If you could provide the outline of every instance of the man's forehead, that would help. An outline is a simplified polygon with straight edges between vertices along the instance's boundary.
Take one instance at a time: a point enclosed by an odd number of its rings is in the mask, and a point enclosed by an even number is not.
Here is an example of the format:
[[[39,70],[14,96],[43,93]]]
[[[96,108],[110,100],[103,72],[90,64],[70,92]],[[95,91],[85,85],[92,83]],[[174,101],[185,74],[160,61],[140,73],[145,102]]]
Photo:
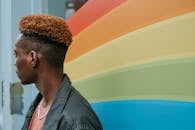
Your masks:
[[[18,35],[15,42],[15,48],[20,46],[22,42],[21,40],[23,39],[22,36],[23,38],[23,34],[19,33],[21,34],[18,34]]]

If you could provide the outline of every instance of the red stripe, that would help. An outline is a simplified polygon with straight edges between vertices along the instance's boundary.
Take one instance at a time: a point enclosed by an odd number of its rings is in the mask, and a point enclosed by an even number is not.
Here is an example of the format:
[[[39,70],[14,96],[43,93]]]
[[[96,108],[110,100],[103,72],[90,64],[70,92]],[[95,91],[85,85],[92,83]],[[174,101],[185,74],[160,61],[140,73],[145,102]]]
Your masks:
[[[90,0],[82,6],[71,18],[67,20],[67,23],[70,28],[71,31],[73,35],[74,36],[78,34],[80,32],[85,28],[104,15],[110,11],[114,8],[118,6],[123,2],[126,0]]]

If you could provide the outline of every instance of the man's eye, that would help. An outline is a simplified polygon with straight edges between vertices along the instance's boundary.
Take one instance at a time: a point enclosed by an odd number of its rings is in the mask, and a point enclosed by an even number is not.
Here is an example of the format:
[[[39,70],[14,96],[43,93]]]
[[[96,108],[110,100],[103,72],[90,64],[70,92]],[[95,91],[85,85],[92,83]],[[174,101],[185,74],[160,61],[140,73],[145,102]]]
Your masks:
[[[13,54],[16,58],[17,56],[16,52],[13,52]]]

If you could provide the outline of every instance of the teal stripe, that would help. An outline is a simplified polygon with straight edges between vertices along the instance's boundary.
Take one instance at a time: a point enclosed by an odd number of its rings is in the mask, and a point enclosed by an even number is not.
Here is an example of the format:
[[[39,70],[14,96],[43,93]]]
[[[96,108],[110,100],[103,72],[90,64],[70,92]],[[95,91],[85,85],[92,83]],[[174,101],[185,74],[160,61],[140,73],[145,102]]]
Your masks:
[[[132,67],[128,67],[112,71],[98,75],[73,83],[81,93],[91,102],[120,99],[161,99],[176,100],[180,100],[195,101],[195,57],[190,58],[180,59],[174,60],[164,61],[141,65]]]
[[[119,101],[115,101],[103,102],[93,103],[92,106],[100,119],[102,123],[104,130],[195,130],[195,102],[180,102],[176,101],[158,100],[121,100]]]

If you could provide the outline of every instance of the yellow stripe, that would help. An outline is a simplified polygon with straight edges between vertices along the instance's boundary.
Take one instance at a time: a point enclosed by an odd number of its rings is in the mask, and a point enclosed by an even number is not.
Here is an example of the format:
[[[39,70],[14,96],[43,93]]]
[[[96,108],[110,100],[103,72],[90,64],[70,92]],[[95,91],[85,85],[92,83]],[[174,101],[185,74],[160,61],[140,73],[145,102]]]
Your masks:
[[[65,70],[70,76],[73,81],[77,81],[100,73],[118,68],[121,68],[126,66],[130,66],[147,63],[149,62],[168,59],[172,59],[188,57],[195,56],[195,36],[194,38],[195,30],[195,11],[184,15],[175,17],[152,25],[146,27],[122,36],[109,42],[103,46],[97,48],[82,56],[77,59],[65,64],[64,66]]]

